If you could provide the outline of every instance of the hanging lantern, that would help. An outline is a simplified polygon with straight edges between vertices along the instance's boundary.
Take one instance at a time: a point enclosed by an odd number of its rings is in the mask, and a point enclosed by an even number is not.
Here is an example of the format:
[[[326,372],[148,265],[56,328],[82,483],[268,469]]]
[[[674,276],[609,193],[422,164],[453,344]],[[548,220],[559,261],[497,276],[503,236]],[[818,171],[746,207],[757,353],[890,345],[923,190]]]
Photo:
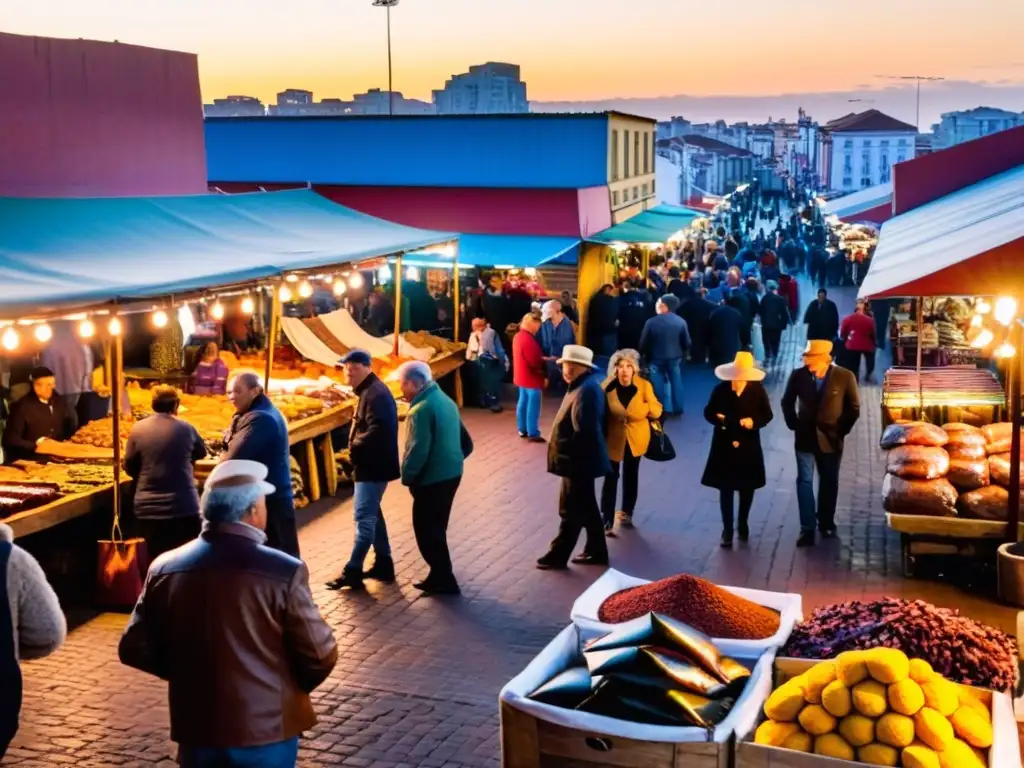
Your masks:
[[[108,325],[108,331],[111,336],[120,336],[123,330],[122,322],[117,317],[113,317],[110,321]]]
[[[53,332],[50,325],[43,323],[35,327],[34,334],[37,341],[41,343],[45,343],[51,340],[53,336]]]
[[[255,303],[251,297],[247,296],[242,301],[240,307],[242,313],[248,315],[252,315],[255,310]]]
[[[95,333],[95,327],[93,322],[87,319],[81,322],[78,328],[79,336],[84,339],[89,339],[93,337]]]
[[[156,310],[152,316],[152,324],[159,329],[165,328],[169,322],[168,314],[162,310]]]
[[[12,327],[8,327],[0,338],[0,344],[2,344],[3,348],[9,351],[13,351],[17,349],[20,343],[20,338],[16,330]]]

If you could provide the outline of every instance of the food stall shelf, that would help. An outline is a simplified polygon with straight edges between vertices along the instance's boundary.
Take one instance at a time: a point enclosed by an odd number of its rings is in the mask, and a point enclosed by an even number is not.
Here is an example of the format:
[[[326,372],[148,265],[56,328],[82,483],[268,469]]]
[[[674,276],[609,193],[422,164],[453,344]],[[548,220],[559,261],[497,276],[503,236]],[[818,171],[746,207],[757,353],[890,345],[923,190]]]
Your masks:
[[[983,552],[989,554],[1006,539],[1007,523],[999,521],[979,520],[940,516],[886,513],[888,528],[900,533],[903,574],[907,579],[914,575],[913,558],[918,556],[941,555],[954,555],[976,557]],[[1024,523],[1020,523],[1020,535],[1024,536]]]
[[[992,408],[994,421],[1007,403],[1005,393],[1000,382],[991,371],[979,369],[972,366],[951,366],[942,368],[925,368],[918,372],[911,368],[891,368],[885,374],[881,399],[883,424],[887,425],[894,420],[890,409],[911,409],[914,413],[913,418],[921,418],[920,407],[938,409],[939,424],[947,419],[947,408]]]
[[[0,521],[12,528],[15,538],[27,536],[91,513],[110,508],[112,499],[113,483],[86,492],[65,496],[48,504],[8,516]],[[122,482],[122,489],[127,489],[130,481]]]

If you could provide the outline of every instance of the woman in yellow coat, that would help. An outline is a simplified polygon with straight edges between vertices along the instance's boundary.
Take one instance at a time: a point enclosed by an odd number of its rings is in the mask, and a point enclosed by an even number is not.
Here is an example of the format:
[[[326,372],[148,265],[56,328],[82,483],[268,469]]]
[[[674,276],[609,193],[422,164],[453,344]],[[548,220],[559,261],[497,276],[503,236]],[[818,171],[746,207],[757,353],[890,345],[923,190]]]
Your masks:
[[[656,397],[651,383],[639,376],[640,362],[639,353],[631,348],[617,351],[611,358],[606,381],[602,384],[606,393],[605,430],[608,453],[612,469],[604,481],[601,500],[601,510],[607,536],[614,536],[615,507],[620,473],[623,478],[623,499],[619,518],[621,526],[630,529],[638,494],[639,470],[640,461],[647,451],[650,443],[650,421],[661,417],[663,408]]]

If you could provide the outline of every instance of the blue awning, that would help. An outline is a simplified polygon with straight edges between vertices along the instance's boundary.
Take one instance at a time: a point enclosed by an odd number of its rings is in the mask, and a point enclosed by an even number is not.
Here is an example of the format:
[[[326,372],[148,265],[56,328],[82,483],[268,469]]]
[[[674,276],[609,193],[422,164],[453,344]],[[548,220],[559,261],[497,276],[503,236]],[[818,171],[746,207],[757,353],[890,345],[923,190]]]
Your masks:
[[[586,238],[587,241],[605,244],[620,242],[629,244],[652,243],[663,243],[679,231],[688,227],[696,219],[708,213],[685,207],[663,204],[641,212],[627,220]]]
[[[457,234],[418,229],[385,221],[342,207],[310,191],[303,189],[283,192],[138,198],[46,199],[0,198],[0,316],[52,311],[68,305],[158,297],[272,277],[286,271],[339,265],[443,243],[457,238]]]
[[[464,234],[459,236],[459,267],[497,267],[534,268],[553,263],[573,265],[577,263],[579,239],[571,237],[516,235],[486,235]],[[454,259],[439,249],[408,253],[403,258],[403,265],[425,268],[451,268]]]

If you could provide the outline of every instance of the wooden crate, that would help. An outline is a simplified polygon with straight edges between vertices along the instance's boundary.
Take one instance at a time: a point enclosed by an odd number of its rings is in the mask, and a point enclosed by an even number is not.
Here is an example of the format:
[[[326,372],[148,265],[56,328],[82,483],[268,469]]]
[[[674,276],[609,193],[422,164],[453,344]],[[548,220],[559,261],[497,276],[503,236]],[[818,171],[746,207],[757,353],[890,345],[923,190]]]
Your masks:
[[[863,763],[756,744],[749,740],[738,740],[735,746],[735,757],[734,768],[863,768]],[[776,687],[816,665],[819,661],[787,658],[776,658],[774,682]],[[960,686],[968,690],[991,710],[993,706],[993,693],[989,690],[967,686]],[[993,712],[993,723],[996,728],[995,739],[1008,738],[1017,739],[1017,732],[1003,733],[998,729],[995,712]],[[991,768],[1004,768],[992,764]],[[748,737],[753,738],[753,732]],[[1007,764],[1006,768],[1013,768]],[[994,741],[993,751],[996,745]]]
[[[502,702],[500,706],[501,768],[728,768],[732,765],[733,739],[723,743],[708,742],[674,743],[640,741],[599,734],[548,723]]]

